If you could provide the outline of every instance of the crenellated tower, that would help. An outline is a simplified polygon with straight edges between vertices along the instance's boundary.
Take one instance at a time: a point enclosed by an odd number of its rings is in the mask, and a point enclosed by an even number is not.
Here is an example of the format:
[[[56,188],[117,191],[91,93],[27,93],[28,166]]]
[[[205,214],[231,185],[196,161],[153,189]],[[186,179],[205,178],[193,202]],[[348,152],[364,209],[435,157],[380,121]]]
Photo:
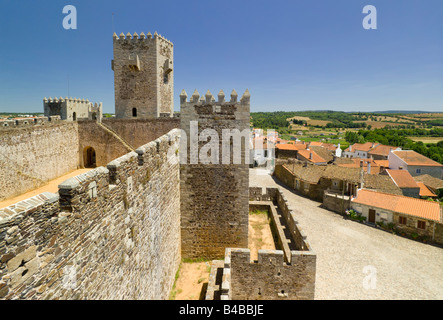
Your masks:
[[[248,246],[249,174],[249,147],[250,95],[247,89],[239,101],[235,89],[231,94],[231,99],[225,100],[225,95],[222,90],[218,94],[218,102],[209,91],[201,97],[196,90],[188,102],[186,92],[183,90],[180,96],[180,121],[181,125],[180,152],[180,180],[182,257],[194,259],[199,258],[216,259],[223,256],[226,248],[242,248]]]
[[[147,118],[172,117],[174,108],[173,101],[173,43],[155,32],[153,36],[150,32],[146,35],[142,32],[140,35],[127,33],[126,37],[122,32],[119,37],[115,32],[113,38],[113,46],[114,58],[112,61],[112,68],[114,72],[115,106],[115,110],[116,118]]]

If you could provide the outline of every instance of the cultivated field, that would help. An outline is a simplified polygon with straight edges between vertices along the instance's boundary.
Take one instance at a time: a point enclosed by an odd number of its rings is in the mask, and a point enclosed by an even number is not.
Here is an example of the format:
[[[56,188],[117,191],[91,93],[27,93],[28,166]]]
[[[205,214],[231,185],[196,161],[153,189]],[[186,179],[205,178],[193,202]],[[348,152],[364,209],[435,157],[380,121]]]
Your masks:
[[[431,143],[435,144],[441,141],[443,141],[443,137],[429,137],[423,136],[425,137],[407,137],[410,139],[417,142],[420,141],[426,144],[427,143]]]

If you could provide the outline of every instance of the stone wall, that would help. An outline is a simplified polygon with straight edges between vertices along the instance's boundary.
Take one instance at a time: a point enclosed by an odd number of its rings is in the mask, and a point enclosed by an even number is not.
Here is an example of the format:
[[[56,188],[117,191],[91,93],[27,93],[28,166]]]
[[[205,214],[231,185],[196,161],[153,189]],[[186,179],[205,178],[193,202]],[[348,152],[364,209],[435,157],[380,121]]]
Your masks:
[[[179,131],[175,130],[150,143],[109,163],[106,167],[99,167],[79,176],[67,180],[60,185],[58,194],[42,194],[0,211],[0,298],[5,299],[168,299],[180,261],[180,201],[178,156],[173,151],[178,149]]]
[[[250,249],[227,249],[227,253],[225,259],[225,270],[230,270],[231,296],[231,300],[313,300],[315,295],[315,280],[316,256],[311,252],[292,251],[291,262],[287,263],[284,259],[283,251],[279,250],[258,250],[258,261],[250,262]]]
[[[320,179],[318,183],[312,183],[308,181],[303,180],[297,177],[284,165],[276,165],[274,172],[274,175],[285,185],[295,190],[304,196],[308,197],[313,200],[321,202],[323,199],[323,195],[324,191],[330,187],[330,182],[324,179]]]
[[[28,124],[9,126],[2,126],[0,133],[0,201],[39,187],[51,180],[77,169],[79,162],[79,152],[78,148],[79,142],[77,123],[39,121],[37,125],[33,125],[33,120],[30,119]]]
[[[210,92],[206,96],[206,100],[198,101],[199,95],[195,91],[190,102],[186,102],[186,94],[182,92],[180,120],[182,132],[181,147],[181,210],[182,253],[184,258],[199,258],[203,257],[213,259],[223,257],[226,247],[247,247],[248,235],[248,199],[249,177],[249,164],[246,159],[249,155],[249,97],[244,96],[241,102],[237,102],[237,96],[231,98],[231,102],[224,102],[224,96],[219,95],[219,101],[215,102]],[[228,163],[222,163],[223,129],[232,130],[237,129],[241,132],[246,129],[247,136],[241,148],[239,164],[233,163],[233,151],[230,155]],[[211,151],[211,157],[219,154],[219,159],[202,164],[201,158],[203,147],[209,145],[207,137],[201,139],[202,131],[210,129],[218,135],[210,138],[214,148]]]
[[[129,152],[131,150],[123,144],[121,140],[112,133],[106,130],[97,122],[92,120],[90,121],[79,121],[78,124],[79,132],[78,130],[79,139],[78,146],[77,146],[79,154],[78,162],[80,167],[86,167],[86,156],[87,148],[91,147],[94,149],[96,157],[96,166],[104,166],[111,161]]]
[[[343,196],[340,194],[334,193],[330,193],[326,191],[324,193],[323,202],[323,206],[327,209],[331,211],[333,211],[340,214],[345,214],[346,210],[350,209],[351,202],[350,201],[350,197],[348,196]]]
[[[149,141],[152,141],[176,128],[180,128],[180,118],[169,118],[147,119],[122,119],[104,118],[102,123],[113,129],[116,133],[133,147],[137,148],[145,144]]]
[[[250,249],[236,248],[226,248],[221,288],[221,299],[244,300],[286,300],[314,299],[315,293],[316,255],[296,219],[296,214],[289,207],[284,195],[279,188],[250,188],[250,204],[268,204],[272,222],[278,241],[277,250],[258,250],[258,261],[250,261]],[[273,211],[273,204],[279,209]]]

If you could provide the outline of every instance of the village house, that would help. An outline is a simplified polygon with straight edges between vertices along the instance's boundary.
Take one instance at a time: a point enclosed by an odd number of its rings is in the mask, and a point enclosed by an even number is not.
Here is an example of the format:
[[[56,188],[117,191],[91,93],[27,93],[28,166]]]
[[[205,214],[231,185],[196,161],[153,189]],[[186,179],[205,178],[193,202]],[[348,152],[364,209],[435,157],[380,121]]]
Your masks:
[[[415,175],[414,179],[418,184],[422,183],[434,194],[438,197],[443,197],[443,180],[441,179],[436,178],[427,174],[416,176]]]
[[[417,182],[418,187],[419,185],[420,190],[419,194],[420,198],[425,199],[430,198],[432,199],[436,199],[437,197],[437,195],[432,191],[422,182]]]
[[[325,192],[335,197],[336,195],[348,197],[356,195],[357,189],[364,187],[375,190],[398,195],[402,195],[401,189],[397,186],[389,176],[369,174],[358,168],[345,168],[334,165],[328,165],[320,166],[307,162],[292,159],[284,163],[280,162],[276,164],[274,175],[287,186],[294,189],[313,200],[323,202]]]
[[[275,154],[276,158],[284,159],[285,158],[297,158],[298,152],[299,150],[303,150],[306,149],[307,145],[305,144],[298,144],[290,143],[292,144],[286,143],[280,143],[275,146]]]
[[[390,146],[386,145],[378,144],[368,152],[368,156],[375,160],[387,160],[390,152],[393,151],[403,150],[399,147]]]
[[[275,146],[273,142],[268,141],[266,137],[260,136],[251,139],[249,148],[250,156],[250,167],[254,167],[267,166],[268,162],[275,158]]]
[[[301,149],[297,151],[297,153],[296,158],[301,161],[306,161],[312,163],[316,165],[325,165],[327,164],[327,160],[326,160],[317,154],[314,150],[310,149]]]
[[[381,174],[390,176],[393,181],[401,190],[404,196],[419,198],[420,196],[420,187],[407,170],[399,170],[387,169],[381,173]]]
[[[378,145],[378,144],[371,142],[367,142],[363,144],[356,143],[351,145],[343,151],[343,157],[352,158],[368,158],[368,153],[374,148]]]
[[[394,151],[390,152],[388,157],[390,169],[404,169],[408,171],[413,176],[417,176],[427,174],[431,176],[439,179],[443,179],[443,165],[420,154],[412,150],[403,150],[399,151]]]
[[[385,169],[387,165],[386,160],[374,160],[371,158],[336,158],[334,162],[337,166],[347,168],[361,168],[369,174],[378,174]]]
[[[442,243],[443,239],[443,230],[441,210],[439,203],[415,198],[390,194],[364,189],[359,189],[356,197],[351,200],[351,208],[367,219],[367,222],[372,223],[394,224],[400,231],[427,237],[436,242]]]

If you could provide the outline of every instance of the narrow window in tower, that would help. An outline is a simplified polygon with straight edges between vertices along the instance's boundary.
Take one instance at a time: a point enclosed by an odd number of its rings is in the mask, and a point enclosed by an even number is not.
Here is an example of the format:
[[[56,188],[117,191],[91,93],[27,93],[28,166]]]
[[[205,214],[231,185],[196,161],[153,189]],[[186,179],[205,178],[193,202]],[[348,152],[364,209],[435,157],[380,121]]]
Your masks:
[[[164,74],[164,78],[163,81],[164,79],[164,84],[168,84],[169,80],[169,73],[165,72]]]
[[[137,108],[133,108],[132,111],[132,115],[133,117],[137,117]]]

